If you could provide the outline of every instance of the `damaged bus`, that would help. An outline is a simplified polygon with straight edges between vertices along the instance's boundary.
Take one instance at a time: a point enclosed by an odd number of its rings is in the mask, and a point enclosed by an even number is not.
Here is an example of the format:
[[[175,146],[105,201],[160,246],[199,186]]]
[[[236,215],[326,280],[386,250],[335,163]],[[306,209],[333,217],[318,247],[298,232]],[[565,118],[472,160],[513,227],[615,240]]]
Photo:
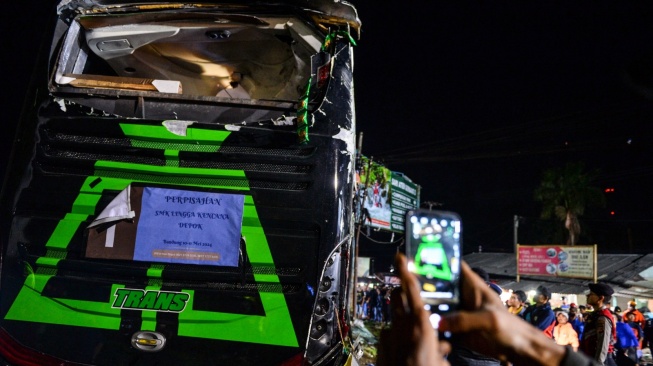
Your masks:
[[[49,40],[43,49],[16,137],[2,192],[0,299],[0,362],[11,365],[330,365],[344,363],[343,343],[347,332],[347,302],[353,227],[354,142],[353,51],[361,25],[353,5],[331,0],[260,1],[142,2],[131,0],[66,0],[57,5]]]

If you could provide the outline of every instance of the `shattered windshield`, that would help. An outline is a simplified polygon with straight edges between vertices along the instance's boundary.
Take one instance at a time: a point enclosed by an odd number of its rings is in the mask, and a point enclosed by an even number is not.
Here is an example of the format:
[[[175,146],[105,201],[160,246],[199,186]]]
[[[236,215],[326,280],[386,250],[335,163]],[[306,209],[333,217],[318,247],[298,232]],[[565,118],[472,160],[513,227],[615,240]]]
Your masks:
[[[221,15],[201,13],[150,13],[129,15],[95,15],[78,17],[71,26],[64,43],[55,77],[56,85],[76,88],[113,89],[223,98],[277,100],[296,100],[306,87],[311,71],[310,57],[319,51],[321,42],[306,24],[292,17],[276,17],[262,18],[243,15]]]

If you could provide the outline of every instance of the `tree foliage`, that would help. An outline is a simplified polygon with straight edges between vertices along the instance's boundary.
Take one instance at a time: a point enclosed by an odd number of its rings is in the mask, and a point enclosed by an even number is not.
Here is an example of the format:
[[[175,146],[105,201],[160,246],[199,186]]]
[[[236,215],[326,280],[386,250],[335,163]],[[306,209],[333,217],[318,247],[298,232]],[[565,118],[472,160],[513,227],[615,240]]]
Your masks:
[[[534,191],[534,199],[542,203],[541,218],[548,219],[554,217],[562,221],[569,234],[567,242],[568,245],[575,245],[581,232],[579,217],[584,214],[586,208],[592,206],[597,207],[605,205],[605,198],[601,189],[592,184],[598,175],[598,171],[589,172],[585,171],[584,163],[569,163],[563,167],[545,170],[539,187]]]

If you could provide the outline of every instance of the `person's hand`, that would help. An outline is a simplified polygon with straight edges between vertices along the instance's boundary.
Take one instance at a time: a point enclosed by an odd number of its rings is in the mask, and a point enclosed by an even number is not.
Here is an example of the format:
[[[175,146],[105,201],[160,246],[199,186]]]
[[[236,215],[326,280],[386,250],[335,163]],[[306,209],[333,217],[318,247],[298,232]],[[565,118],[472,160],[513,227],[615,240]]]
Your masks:
[[[503,304],[500,298],[481,278],[476,275],[466,263],[461,262],[461,310],[443,318],[440,324],[440,331],[450,331],[463,339],[464,345],[470,349],[505,362],[510,361],[516,364],[526,364],[557,365],[565,354],[564,348],[555,344],[540,331],[520,318],[510,313]]]
[[[599,366],[589,358],[557,344],[545,336],[543,332],[516,316],[508,312],[495,292],[477,275],[471,269],[466,263],[461,262],[461,309],[443,318],[439,325],[439,331],[450,331],[470,349],[515,365],[547,366],[558,365],[564,360],[569,364]],[[403,292],[397,290],[393,291],[391,304],[393,312],[392,328],[382,332],[379,348],[378,364],[383,366],[408,365],[420,366],[432,365],[439,366],[450,365],[442,357],[450,351],[450,345],[446,342],[438,342],[436,333],[429,322],[429,312],[425,310],[420,295],[419,282],[415,276],[408,272],[405,257],[399,253],[396,258],[396,264],[402,283]]]
[[[419,283],[416,277],[407,270],[406,257],[399,253],[395,259],[395,267],[398,271],[402,286],[401,289],[394,289],[391,294],[392,327],[382,331],[378,350],[377,364],[381,366],[441,366],[450,365],[442,356],[450,350],[447,342],[438,342],[437,335],[429,320],[430,313],[425,310],[420,295]]]

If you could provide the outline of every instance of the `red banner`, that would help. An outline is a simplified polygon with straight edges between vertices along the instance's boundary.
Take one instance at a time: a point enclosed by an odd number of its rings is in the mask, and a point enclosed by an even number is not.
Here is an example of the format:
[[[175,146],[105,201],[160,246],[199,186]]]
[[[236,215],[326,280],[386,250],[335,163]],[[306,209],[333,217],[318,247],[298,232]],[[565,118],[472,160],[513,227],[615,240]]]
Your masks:
[[[556,276],[563,277],[593,279],[595,272],[596,245],[571,246],[555,245],[527,245],[529,246],[518,245],[518,275]]]

